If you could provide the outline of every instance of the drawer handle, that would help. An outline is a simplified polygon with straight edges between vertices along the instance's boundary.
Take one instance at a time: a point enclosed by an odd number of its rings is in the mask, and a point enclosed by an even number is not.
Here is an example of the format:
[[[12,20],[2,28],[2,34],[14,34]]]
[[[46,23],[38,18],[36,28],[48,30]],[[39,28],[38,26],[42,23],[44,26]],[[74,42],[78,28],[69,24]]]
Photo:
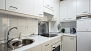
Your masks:
[[[48,44],[46,45],[44,46],[46,46],[50,45]]]
[[[19,9],[17,7],[9,6],[12,8]]]

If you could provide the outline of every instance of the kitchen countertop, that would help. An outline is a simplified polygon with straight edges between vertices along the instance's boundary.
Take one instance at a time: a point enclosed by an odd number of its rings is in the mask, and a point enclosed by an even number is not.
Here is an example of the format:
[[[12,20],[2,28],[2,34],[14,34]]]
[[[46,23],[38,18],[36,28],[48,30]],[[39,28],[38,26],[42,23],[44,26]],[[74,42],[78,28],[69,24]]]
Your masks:
[[[76,36],[76,34],[70,34],[66,33],[68,34],[64,33],[59,33],[58,36],[52,37],[44,37],[39,35],[30,37],[28,36],[22,38],[24,39],[28,39],[26,38],[30,39],[34,39],[35,41],[35,42],[29,45],[24,46],[20,48],[13,50],[11,51],[23,51],[36,46],[39,45],[40,45],[45,42],[49,41],[60,36],[60,37],[64,35],[71,36]]]

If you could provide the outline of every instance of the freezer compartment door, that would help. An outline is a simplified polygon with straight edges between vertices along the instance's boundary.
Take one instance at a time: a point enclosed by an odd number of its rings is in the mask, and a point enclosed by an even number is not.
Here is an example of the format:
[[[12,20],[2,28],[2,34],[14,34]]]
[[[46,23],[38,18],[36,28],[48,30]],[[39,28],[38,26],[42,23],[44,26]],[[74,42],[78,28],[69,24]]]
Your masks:
[[[91,31],[91,19],[79,19],[81,20],[77,20],[77,31]]]
[[[91,32],[78,32],[77,35],[77,51],[91,51]]]

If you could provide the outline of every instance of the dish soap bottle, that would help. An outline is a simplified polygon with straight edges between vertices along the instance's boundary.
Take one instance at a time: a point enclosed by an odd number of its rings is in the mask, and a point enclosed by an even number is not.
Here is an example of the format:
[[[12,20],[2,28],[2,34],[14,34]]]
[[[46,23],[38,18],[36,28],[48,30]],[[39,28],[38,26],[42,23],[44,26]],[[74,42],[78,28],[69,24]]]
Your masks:
[[[21,32],[19,35],[19,39],[21,42],[22,37]]]

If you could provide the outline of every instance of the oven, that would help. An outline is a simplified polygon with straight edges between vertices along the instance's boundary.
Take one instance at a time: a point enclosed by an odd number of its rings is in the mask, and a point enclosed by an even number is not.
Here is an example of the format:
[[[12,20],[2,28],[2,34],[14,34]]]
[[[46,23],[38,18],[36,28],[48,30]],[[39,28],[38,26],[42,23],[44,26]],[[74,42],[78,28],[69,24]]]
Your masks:
[[[57,42],[56,44],[52,45],[52,51],[60,51],[62,49],[60,48],[61,42]]]

